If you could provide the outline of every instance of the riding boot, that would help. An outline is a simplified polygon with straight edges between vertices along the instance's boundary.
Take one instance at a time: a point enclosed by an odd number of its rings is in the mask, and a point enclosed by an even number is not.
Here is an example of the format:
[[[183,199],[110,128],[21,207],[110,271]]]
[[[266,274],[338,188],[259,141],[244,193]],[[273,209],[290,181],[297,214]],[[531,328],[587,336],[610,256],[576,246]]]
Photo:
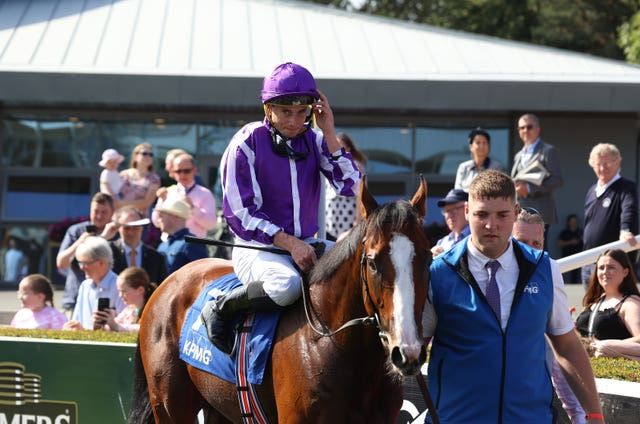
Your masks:
[[[201,319],[204,325],[210,340],[219,350],[229,355],[235,350],[235,332],[233,326],[234,319],[237,314],[243,312],[273,311],[282,308],[271,300],[264,291],[262,281],[258,281],[237,287],[228,293],[208,302],[204,307],[201,313]]]

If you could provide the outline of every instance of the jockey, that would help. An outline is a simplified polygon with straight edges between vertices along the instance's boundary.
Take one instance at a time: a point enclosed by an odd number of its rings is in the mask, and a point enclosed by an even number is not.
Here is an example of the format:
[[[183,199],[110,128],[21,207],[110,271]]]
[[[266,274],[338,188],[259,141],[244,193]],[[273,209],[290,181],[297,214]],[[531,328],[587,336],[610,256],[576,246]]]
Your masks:
[[[223,193],[222,211],[238,244],[283,248],[292,256],[238,247],[233,249],[232,257],[235,273],[243,285],[207,303],[203,309],[201,317],[211,341],[221,351],[230,354],[234,349],[233,317],[239,312],[276,310],[291,304],[300,297],[302,285],[300,272],[308,272],[318,260],[311,244],[318,229],[318,212],[321,187],[321,174],[330,181],[336,192],[343,196],[353,196],[357,193],[361,176],[356,164],[337,138],[334,127],[334,116],[326,96],[316,88],[316,82],[308,69],[293,63],[283,63],[264,79],[261,97],[265,114],[265,120],[247,124],[234,135],[221,160],[221,177]],[[314,121],[321,131],[311,127]]]

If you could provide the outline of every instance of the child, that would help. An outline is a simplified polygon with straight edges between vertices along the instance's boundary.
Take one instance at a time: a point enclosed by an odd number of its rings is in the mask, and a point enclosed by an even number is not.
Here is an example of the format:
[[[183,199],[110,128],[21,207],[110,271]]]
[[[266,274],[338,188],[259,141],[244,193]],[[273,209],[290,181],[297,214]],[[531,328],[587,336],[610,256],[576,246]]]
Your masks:
[[[67,320],[66,316],[53,307],[53,288],[50,280],[42,274],[32,274],[23,278],[20,282],[17,294],[23,308],[16,313],[11,322],[11,326],[16,328],[43,329],[62,329],[63,325]]]
[[[137,267],[128,267],[118,276],[116,284],[118,288],[119,296],[127,306],[117,317],[114,309],[109,309],[102,311],[94,311],[94,328],[101,328],[105,330],[118,331],[139,331],[139,318],[146,303],[153,291],[158,286],[151,282],[147,273],[144,269]]]
[[[114,149],[106,149],[102,155],[102,159],[98,164],[105,169],[101,172],[100,179],[100,191],[111,196],[115,199],[120,199],[120,190],[124,182],[118,171],[118,166],[125,158]]]

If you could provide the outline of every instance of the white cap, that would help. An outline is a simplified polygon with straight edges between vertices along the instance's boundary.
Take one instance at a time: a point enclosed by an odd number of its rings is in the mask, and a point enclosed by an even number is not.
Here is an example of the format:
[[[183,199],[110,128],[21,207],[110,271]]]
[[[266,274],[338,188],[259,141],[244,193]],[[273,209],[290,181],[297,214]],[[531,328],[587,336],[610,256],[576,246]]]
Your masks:
[[[106,149],[102,154],[102,159],[99,163],[100,167],[105,167],[108,161],[113,159],[117,159],[117,163],[120,164],[125,159],[123,155],[119,154],[115,149]]]

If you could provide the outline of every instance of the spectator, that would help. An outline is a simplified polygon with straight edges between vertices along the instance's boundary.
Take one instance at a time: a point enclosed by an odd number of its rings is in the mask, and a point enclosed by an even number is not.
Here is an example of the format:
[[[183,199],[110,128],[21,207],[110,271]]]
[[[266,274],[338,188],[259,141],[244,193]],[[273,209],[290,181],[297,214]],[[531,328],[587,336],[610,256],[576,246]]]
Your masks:
[[[99,166],[105,168],[100,175],[100,191],[111,196],[114,200],[120,200],[120,191],[124,182],[124,181],[118,172],[118,168],[120,164],[125,158],[114,149],[108,149],[103,152],[101,161],[99,162]]]
[[[131,267],[125,269],[118,277],[116,281],[120,298],[126,305],[125,309],[116,316],[115,310],[109,309],[101,311],[95,310],[93,316],[95,329],[103,329],[109,331],[139,331],[139,319],[146,303],[156,287],[156,284],[150,281],[149,276],[144,269],[137,267]]]
[[[187,153],[184,149],[175,148],[177,149],[172,149],[167,152],[165,158],[165,170],[169,178],[173,180],[177,180],[173,172],[173,159],[178,155],[182,154]],[[156,192],[156,197],[159,199],[165,200],[167,195],[167,189],[175,184],[171,184],[170,186],[166,187],[159,187]]]
[[[245,249],[234,249],[232,255],[235,272],[243,284],[227,294],[206,304],[201,315],[210,339],[217,348],[228,354],[233,351],[234,330],[231,324],[236,314],[251,311],[274,311],[291,304],[300,296],[302,284],[300,273],[309,271],[317,261],[316,252],[310,244],[318,230],[318,216],[321,176],[330,179],[341,196],[354,196],[358,189],[361,175],[350,154],[343,147],[335,132],[333,112],[326,96],[317,88],[315,79],[307,69],[297,64],[288,62],[278,66],[264,79],[261,97],[265,118],[262,122],[253,122],[246,125],[234,135],[222,158],[221,169],[223,196],[223,211],[229,225],[236,237],[254,245],[274,245],[290,252],[291,257],[268,252]],[[313,120],[320,130],[310,127]]]
[[[437,202],[438,207],[443,208],[441,212],[444,215],[446,224],[449,230],[449,234],[438,240],[436,244],[431,250],[433,257],[437,256],[446,251],[454,245],[469,235],[470,231],[467,219],[465,215],[465,204],[468,199],[468,193],[461,189],[453,189],[448,192],[446,196]]]
[[[93,312],[98,309],[98,298],[109,298],[111,306],[119,313],[124,309],[125,305],[119,297],[116,283],[117,275],[112,269],[113,259],[111,248],[105,238],[94,236],[86,238],[83,243],[79,245],[76,251],[76,258],[80,267],[84,272],[87,278],[81,283],[78,294],[78,298],[70,321],[66,322],[63,328],[75,330],[84,329],[94,329],[93,322]]]
[[[634,269],[627,254],[622,250],[616,249],[606,251],[599,256],[596,268],[590,279],[588,288],[583,300],[584,311],[577,317],[576,327],[582,336],[592,338],[591,346],[595,351],[595,356],[624,357],[632,356],[640,359],[640,293],[637,286],[638,282]]]
[[[53,287],[50,280],[42,274],[32,274],[25,277],[20,281],[17,295],[22,307],[14,316],[11,322],[11,326],[15,328],[40,329],[53,329],[57,330],[61,329],[67,320],[66,316],[54,308],[53,299]]]
[[[454,188],[463,190],[467,192],[471,181],[481,172],[487,169],[493,169],[503,171],[505,167],[499,162],[490,158],[490,134],[480,127],[478,127],[470,132],[468,136],[469,148],[472,158],[471,160],[463,162],[458,166]]]
[[[326,180],[325,195],[325,225],[326,237],[328,240],[335,241],[343,234],[349,231],[352,227],[357,225],[362,220],[360,208],[356,205],[356,200],[354,196],[343,196],[338,194],[329,180]],[[345,150],[351,154],[362,175],[364,175],[364,170],[367,160],[366,156],[360,151],[353,140],[345,133],[339,133],[337,137],[343,145]]]
[[[173,160],[179,155],[188,153],[184,150],[179,148],[169,150],[166,154],[165,159],[165,170],[170,179],[176,180],[177,179],[173,171]]]
[[[5,253],[4,263],[5,261],[4,279],[6,282],[14,284],[21,280],[28,272],[28,259],[24,253],[18,248],[16,239],[14,237],[10,237],[8,241],[8,248]]]
[[[147,272],[152,281],[162,282],[167,276],[165,257],[155,249],[141,241],[144,226],[149,223],[148,218],[144,218],[144,214],[132,206],[126,206],[117,210],[114,216],[114,222],[108,225],[110,233],[119,232],[120,238],[109,243],[113,253],[113,270],[116,274],[120,274],[125,268],[132,267],[141,267]]]
[[[546,367],[546,335],[550,342],[560,365],[578,398],[593,422],[604,422],[589,358],[576,334],[567,306],[562,278],[557,265],[543,252],[534,250],[510,237],[519,207],[515,201],[515,186],[510,177],[496,170],[487,170],[476,177],[471,184],[466,208],[471,235],[434,260],[430,266],[432,303],[437,321],[433,333],[433,342],[428,370],[430,390],[437,402],[437,412],[441,422],[530,423],[551,423],[553,419],[551,404],[552,386]],[[428,306],[424,314],[430,315]]]
[[[161,243],[157,250],[165,256],[167,272],[170,274],[188,263],[197,259],[208,257],[207,250],[203,244],[193,243],[189,243],[185,241],[185,235],[193,235],[186,226],[186,222],[190,214],[190,208],[188,204],[182,200],[178,199],[169,199],[160,206],[155,209],[158,213],[160,229],[168,234],[167,240]]]
[[[537,250],[543,250],[544,242],[544,221],[538,211],[532,208],[525,207],[521,209],[513,226],[512,235],[515,239]]]
[[[575,395],[571,389],[557,361],[556,361],[550,348],[547,348],[547,362],[550,367],[553,385],[565,411],[570,419],[572,424],[586,424],[585,418],[586,414]],[[522,208],[519,213],[513,228],[512,235],[514,239],[535,249],[541,250],[544,244],[544,222],[539,212],[532,208]]]
[[[583,249],[583,231],[578,225],[578,218],[574,213],[567,216],[566,226],[558,236],[558,246],[561,250],[561,257],[566,257],[581,252]],[[565,282],[569,284],[581,284],[581,272],[580,268],[578,268],[565,273]]]
[[[638,202],[637,187],[634,181],[625,178],[620,175],[621,163],[621,154],[615,145],[607,143],[600,143],[592,148],[589,158],[589,163],[597,177],[597,182],[587,192],[585,200],[584,235],[584,251],[589,249],[618,240],[625,241],[634,247],[637,243],[634,235],[638,233]],[[582,286],[587,290],[595,265],[590,263],[582,268]],[[635,263],[636,256],[635,252],[628,253],[631,263]]]
[[[133,151],[130,163],[130,168],[123,170],[120,174],[124,181],[121,191],[121,200],[116,201],[116,207],[119,208],[126,205],[131,205],[144,212],[146,217],[150,207],[154,202],[156,198],[156,192],[160,186],[160,177],[154,172],[153,159],[154,154],[150,143],[141,143],[136,146]]]
[[[516,186],[517,202],[524,207],[532,207],[540,212],[545,222],[545,250],[547,250],[547,237],[549,225],[557,224],[557,213],[553,191],[563,185],[563,181],[558,153],[555,147],[542,141],[540,137],[541,128],[538,118],[532,114],[525,114],[519,118],[517,129],[524,146],[515,156],[511,175],[515,182]],[[545,175],[540,184],[525,181],[522,177],[522,173],[528,168],[537,164],[536,170]]]
[[[65,286],[62,302],[62,307],[69,318],[74,310],[80,284],[84,279],[84,275],[74,258],[78,246],[84,242],[87,237],[102,234],[106,227],[107,223],[111,222],[114,210],[114,206],[113,199],[109,195],[102,193],[96,193],[92,199],[90,207],[90,220],[73,225],[68,228],[61,244],[56,260],[57,268],[61,270],[68,270],[66,277]],[[112,238],[117,238],[119,234],[115,234]]]
[[[161,208],[164,202],[177,199],[184,201],[190,207],[190,216],[186,223],[187,227],[191,233],[199,237],[206,237],[208,231],[216,227],[217,219],[217,211],[215,198],[210,190],[196,183],[195,176],[198,170],[191,155],[187,154],[182,154],[175,157],[173,161],[173,172],[177,181],[177,184],[167,188],[166,199],[158,198],[152,217],[153,223],[158,227],[160,227],[158,209]]]

